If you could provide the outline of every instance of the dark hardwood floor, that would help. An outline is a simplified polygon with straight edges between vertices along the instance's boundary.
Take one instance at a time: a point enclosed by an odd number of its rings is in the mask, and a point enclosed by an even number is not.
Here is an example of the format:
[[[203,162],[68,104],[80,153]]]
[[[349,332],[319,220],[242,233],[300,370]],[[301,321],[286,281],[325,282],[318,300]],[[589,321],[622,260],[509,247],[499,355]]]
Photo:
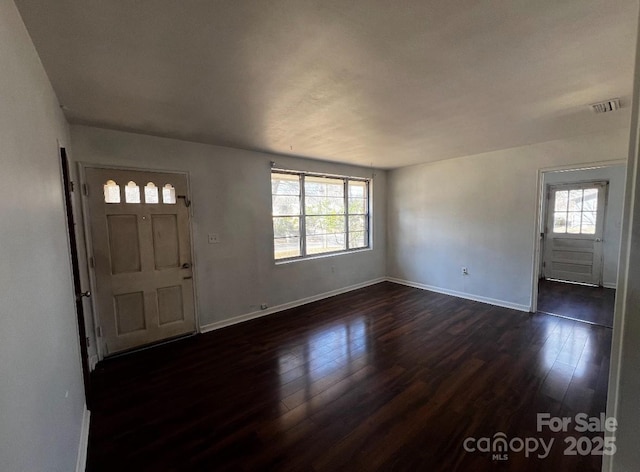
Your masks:
[[[571,429],[568,434],[536,431],[536,413],[572,417],[581,412],[597,417],[605,408],[612,330],[551,316],[528,314],[388,283],[383,283],[273,315],[101,363],[93,374],[95,400],[92,412],[88,462],[88,471],[212,471],[216,470],[281,471],[486,471],[490,470],[547,471],[599,471],[601,456],[564,456],[565,436],[580,436]],[[493,460],[490,452],[465,452],[463,442],[467,437],[492,437],[501,431],[511,438],[555,439],[548,458],[526,457],[524,452],[509,452],[507,461]]]
[[[615,301],[615,290],[601,287],[594,287],[540,279],[539,284],[538,311],[568,317],[593,323],[612,328],[613,324]]]

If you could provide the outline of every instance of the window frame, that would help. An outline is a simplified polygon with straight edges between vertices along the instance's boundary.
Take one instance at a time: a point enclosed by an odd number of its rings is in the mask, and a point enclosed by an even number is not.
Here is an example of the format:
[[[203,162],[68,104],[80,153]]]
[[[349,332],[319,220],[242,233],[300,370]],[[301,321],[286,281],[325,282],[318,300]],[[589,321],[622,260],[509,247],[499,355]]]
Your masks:
[[[298,196],[299,200],[299,213],[295,215],[274,215],[273,197],[278,195],[273,193],[273,187],[271,187],[272,254],[275,264],[279,264],[302,260],[313,259],[368,250],[372,250],[371,197],[371,190],[372,178],[341,175],[337,174],[321,173],[272,168],[270,172],[270,179],[273,183],[273,176],[278,174],[298,176],[300,191]],[[306,220],[308,216],[327,216],[325,215],[306,215],[305,177],[312,177],[342,180],[344,191],[344,213],[336,214],[345,218],[345,249],[318,253],[307,253],[307,247]],[[286,218],[297,217],[300,249],[300,255],[280,258],[276,258],[275,247],[276,238],[274,228],[275,218]],[[364,213],[349,213],[349,182],[365,183],[365,204]],[[366,236],[364,246],[350,248],[349,216],[364,216],[365,222],[363,231]]]

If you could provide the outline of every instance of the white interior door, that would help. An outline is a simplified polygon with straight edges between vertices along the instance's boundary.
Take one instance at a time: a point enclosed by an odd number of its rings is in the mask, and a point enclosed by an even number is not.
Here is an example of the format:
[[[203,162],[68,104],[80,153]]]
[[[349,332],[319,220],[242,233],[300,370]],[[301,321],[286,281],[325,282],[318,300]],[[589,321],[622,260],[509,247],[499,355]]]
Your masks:
[[[601,285],[602,281],[602,240],[607,186],[607,182],[587,182],[585,183],[556,185],[548,187],[543,267],[544,276],[548,278]]]
[[[195,332],[195,319],[189,222],[189,212],[186,205],[187,177],[181,174],[96,168],[86,168],[85,194],[88,202],[95,294],[94,300],[99,326],[98,332],[105,356],[190,333]]]

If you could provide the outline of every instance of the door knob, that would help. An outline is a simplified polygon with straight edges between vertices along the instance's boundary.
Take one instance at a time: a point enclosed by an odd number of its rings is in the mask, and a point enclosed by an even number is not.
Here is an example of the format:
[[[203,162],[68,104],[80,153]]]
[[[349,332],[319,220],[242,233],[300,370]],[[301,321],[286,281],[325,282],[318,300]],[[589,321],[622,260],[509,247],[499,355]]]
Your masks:
[[[82,292],[78,293],[77,298],[80,299],[84,297],[88,297],[87,298],[91,296],[91,292],[89,291],[84,291],[86,292]]]
[[[601,238],[597,238],[596,237],[595,242],[600,242],[603,240]]]
[[[181,268],[183,269],[187,269],[191,268],[191,264],[189,263],[184,263]]]

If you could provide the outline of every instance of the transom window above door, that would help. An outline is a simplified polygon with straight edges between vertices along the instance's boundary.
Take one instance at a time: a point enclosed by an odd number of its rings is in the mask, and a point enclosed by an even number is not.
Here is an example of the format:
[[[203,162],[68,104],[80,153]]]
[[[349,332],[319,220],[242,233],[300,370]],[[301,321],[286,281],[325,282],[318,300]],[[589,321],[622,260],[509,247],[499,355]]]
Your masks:
[[[159,189],[154,182],[147,182],[141,191],[140,186],[134,181],[128,181],[124,186],[124,202],[128,204],[176,204],[176,193],[175,188],[170,182],[161,187],[161,192],[162,198],[161,200],[159,194]],[[104,202],[108,204],[118,204],[122,202],[121,187],[115,180],[110,179],[103,184],[104,198]],[[144,203],[142,200],[142,195],[144,195]]]

